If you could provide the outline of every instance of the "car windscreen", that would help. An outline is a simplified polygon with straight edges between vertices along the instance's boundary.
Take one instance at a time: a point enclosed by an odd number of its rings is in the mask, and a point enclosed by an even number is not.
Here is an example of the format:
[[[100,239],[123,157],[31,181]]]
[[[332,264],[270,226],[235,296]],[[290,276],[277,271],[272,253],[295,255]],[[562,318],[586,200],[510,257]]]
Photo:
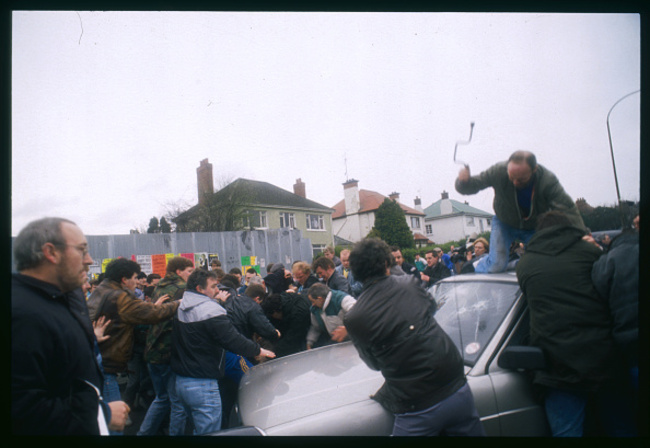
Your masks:
[[[508,283],[473,281],[465,282],[441,282],[433,286],[429,291],[437,303],[436,320],[457,346],[463,357],[466,365],[473,366],[497,330],[520,293],[517,283]]]

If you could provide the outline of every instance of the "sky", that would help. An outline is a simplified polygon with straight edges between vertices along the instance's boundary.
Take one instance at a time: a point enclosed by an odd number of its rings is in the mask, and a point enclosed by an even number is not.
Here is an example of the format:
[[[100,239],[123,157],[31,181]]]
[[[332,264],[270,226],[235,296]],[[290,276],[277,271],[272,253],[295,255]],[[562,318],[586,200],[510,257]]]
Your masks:
[[[12,236],[33,219],[57,215],[75,221],[87,235],[128,234],[131,229],[146,231],[150,218],[197,204],[197,168],[203,158],[212,162],[216,188],[238,178],[268,182],[291,192],[298,177],[306,184],[306,197],[330,208],[343,198],[343,182],[358,179],[360,189],[400,194],[400,202],[411,207],[418,196],[424,208],[439,200],[442,194],[492,213],[492,188],[467,197],[455,192],[454,181],[463,162],[476,175],[521,148],[534,152],[539,163],[554,172],[572,199],[583,198],[592,206],[617,204],[617,194],[607,129],[608,115],[621,199],[640,201],[640,19],[639,14],[295,12],[207,12],[13,11],[12,16]]]

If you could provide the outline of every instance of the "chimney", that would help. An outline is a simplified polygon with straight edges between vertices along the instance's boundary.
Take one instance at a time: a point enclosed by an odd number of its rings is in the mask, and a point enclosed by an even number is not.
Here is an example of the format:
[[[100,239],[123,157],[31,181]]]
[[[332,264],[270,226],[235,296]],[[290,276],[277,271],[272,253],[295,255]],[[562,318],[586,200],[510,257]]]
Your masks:
[[[419,211],[422,212],[423,210],[421,204],[421,199],[418,197],[417,196],[414,200],[414,208]]]
[[[447,215],[453,213],[453,206],[449,197],[448,192],[444,191],[443,191],[441,195],[442,197],[440,205],[440,213],[443,215]]]
[[[207,158],[200,162],[200,165],[197,169],[198,202],[200,206],[205,202],[206,198],[206,194],[210,194],[214,193],[213,177],[212,164],[208,162]]]
[[[354,179],[351,179],[342,184],[344,188],[344,193],[345,211],[346,215],[356,214],[360,209],[360,201],[358,185],[358,181]]]
[[[390,194],[389,197],[392,201],[398,201],[399,199],[399,193],[395,192],[394,192]]]
[[[302,182],[300,177],[293,186],[294,190],[294,194],[295,194],[304,198],[306,198],[306,188],[305,183]]]

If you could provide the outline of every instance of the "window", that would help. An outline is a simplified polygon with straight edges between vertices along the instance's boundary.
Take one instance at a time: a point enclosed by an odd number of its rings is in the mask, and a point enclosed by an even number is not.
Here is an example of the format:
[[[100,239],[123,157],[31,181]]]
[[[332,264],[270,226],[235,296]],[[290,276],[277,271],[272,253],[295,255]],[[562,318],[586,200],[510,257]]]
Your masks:
[[[248,212],[248,216],[244,217],[244,228],[250,229],[248,228],[263,229],[268,228],[266,211],[250,210]]]
[[[435,298],[438,309],[434,317],[438,323],[450,337],[463,355],[466,365],[472,366],[501,324],[520,293],[517,283],[505,283],[470,281],[465,282],[454,282],[438,283],[429,289],[431,295]]]
[[[280,213],[280,227],[283,228],[295,228],[295,217],[294,213]]]
[[[467,226],[475,226],[475,224],[474,217],[470,216],[469,215],[466,219],[466,222]]]
[[[324,219],[323,215],[316,215],[306,214],[306,226],[307,230],[325,230]]]
[[[316,244],[312,245],[313,254],[313,258],[315,259],[317,255],[321,254],[324,252],[326,245],[322,244]]]
[[[487,219],[486,218],[487,226],[491,226],[491,219]]]
[[[425,227],[425,231],[427,235],[432,235],[432,226],[431,224],[427,224]]]
[[[418,217],[411,217],[411,228],[418,229],[420,228],[420,218]]]

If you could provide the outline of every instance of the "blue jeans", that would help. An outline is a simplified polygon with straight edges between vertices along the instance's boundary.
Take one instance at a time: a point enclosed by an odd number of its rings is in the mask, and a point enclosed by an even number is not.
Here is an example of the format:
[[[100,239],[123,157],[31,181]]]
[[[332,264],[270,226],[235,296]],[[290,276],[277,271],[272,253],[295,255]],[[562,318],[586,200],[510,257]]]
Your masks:
[[[122,400],[117,379],[117,374],[105,373],[104,376],[104,380],[103,395],[105,402],[109,403]],[[110,435],[123,435],[123,432],[109,430]]]
[[[453,394],[444,400],[425,410],[410,413],[396,414],[393,429],[393,436],[438,436],[442,435],[449,436],[485,436],[469,385],[465,384]]]
[[[172,426],[185,426],[185,414],[177,407],[172,407],[172,400],[169,392],[173,379],[173,374],[169,364],[155,364],[149,363],[148,366],[150,376],[156,396],[154,400],[147,411],[137,435],[156,435],[167,416],[170,416],[170,433]]]
[[[488,256],[480,260],[475,268],[475,272],[480,273],[493,273],[505,271],[508,265],[510,245],[517,239],[527,244],[534,234],[534,230],[524,230],[514,228],[502,222],[495,216],[493,216],[491,225],[490,244]]]
[[[567,391],[549,388],[546,393],[545,402],[545,408],[547,417],[553,437],[582,437],[584,432],[584,422],[588,397],[586,393],[580,392]]]
[[[202,435],[221,430],[222,409],[220,392],[217,379],[211,379],[193,378],[176,375],[175,388],[176,394],[186,413],[192,420],[194,427],[194,435]]]

